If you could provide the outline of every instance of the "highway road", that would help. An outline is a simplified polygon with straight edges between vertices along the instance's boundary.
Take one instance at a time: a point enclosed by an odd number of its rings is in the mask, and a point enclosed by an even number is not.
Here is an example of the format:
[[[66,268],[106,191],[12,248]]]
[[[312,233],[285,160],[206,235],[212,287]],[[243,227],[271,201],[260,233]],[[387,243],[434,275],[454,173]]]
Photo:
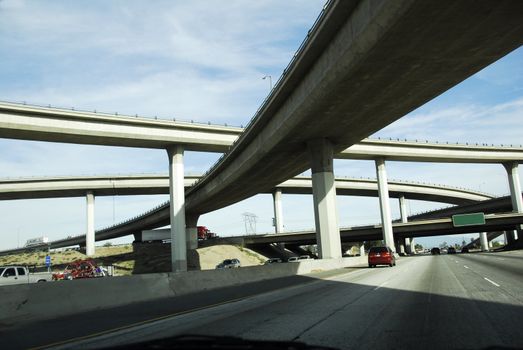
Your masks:
[[[523,251],[485,254],[426,256],[401,258],[396,267],[352,269],[348,272],[244,299],[130,328],[96,338],[70,344],[64,348],[98,347],[182,334],[228,335],[254,339],[291,340],[339,348],[378,349],[460,348],[473,349],[491,346],[523,347]]]
[[[273,340],[292,340],[344,349],[480,349],[495,345],[513,348],[523,348],[523,251],[514,252],[402,257],[395,268],[383,267],[371,269],[364,266],[316,276],[265,290],[238,298],[230,302],[207,300],[207,306],[194,306],[172,316],[158,319],[104,334],[75,340],[53,347],[59,349],[96,348],[182,334],[228,335],[250,339]],[[91,314],[83,323],[103,323],[103,319],[97,319]],[[67,327],[56,325],[62,333],[75,323],[70,323]],[[112,313],[117,320],[117,313]]]

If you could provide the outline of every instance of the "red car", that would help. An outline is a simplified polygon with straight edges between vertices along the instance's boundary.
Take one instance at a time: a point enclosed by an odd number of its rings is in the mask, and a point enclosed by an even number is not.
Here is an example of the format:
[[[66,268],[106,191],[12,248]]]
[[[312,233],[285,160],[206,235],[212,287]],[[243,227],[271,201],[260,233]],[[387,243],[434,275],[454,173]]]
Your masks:
[[[374,267],[378,265],[388,265],[391,267],[396,265],[395,257],[393,251],[388,247],[372,247],[369,252],[368,259],[368,264],[370,268]]]
[[[59,273],[53,273],[52,277],[54,281],[55,280],[68,280],[84,278],[90,278],[99,277],[100,275],[99,269],[94,261],[90,259],[85,260],[79,260],[68,264],[63,272]]]

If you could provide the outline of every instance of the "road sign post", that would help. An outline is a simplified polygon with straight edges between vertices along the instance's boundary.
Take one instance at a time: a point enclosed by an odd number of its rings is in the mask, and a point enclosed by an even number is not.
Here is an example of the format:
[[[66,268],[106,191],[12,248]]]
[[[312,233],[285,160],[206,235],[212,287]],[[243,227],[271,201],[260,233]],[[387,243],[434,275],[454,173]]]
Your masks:
[[[453,226],[456,227],[467,226],[480,225],[484,225],[485,223],[485,217],[484,213],[472,213],[468,214],[461,214],[453,215],[452,218]]]
[[[45,264],[47,267],[49,272],[49,269],[51,265],[51,257],[50,255],[46,255],[45,260]]]

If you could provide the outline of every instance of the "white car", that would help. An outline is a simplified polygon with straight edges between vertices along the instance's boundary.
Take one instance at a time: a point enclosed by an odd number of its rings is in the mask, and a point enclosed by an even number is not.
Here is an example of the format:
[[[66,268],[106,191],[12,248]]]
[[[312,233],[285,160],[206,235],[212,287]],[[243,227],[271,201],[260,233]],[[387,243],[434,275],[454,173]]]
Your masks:
[[[221,263],[216,266],[216,269],[233,268],[237,268],[241,267],[241,264],[239,260],[235,258],[233,259],[227,259],[225,260]]]
[[[29,273],[28,267],[22,266],[0,266],[0,286],[18,284],[23,284],[43,282],[52,281],[52,273]]]

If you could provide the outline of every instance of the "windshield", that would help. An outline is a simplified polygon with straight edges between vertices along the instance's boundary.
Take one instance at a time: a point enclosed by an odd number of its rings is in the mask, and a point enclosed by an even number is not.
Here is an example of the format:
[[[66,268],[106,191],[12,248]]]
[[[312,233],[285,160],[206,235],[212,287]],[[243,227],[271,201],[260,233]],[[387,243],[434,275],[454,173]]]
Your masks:
[[[46,1],[0,0],[0,266],[13,268],[16,275],[0,279],[0,350],[38,348],[94,349],[158,338],[186,335],[302,343],[345,349],[523,349],[523,215],[522,176],[523,150],[523,0],[483,1],[367,0],[280,0]]]

